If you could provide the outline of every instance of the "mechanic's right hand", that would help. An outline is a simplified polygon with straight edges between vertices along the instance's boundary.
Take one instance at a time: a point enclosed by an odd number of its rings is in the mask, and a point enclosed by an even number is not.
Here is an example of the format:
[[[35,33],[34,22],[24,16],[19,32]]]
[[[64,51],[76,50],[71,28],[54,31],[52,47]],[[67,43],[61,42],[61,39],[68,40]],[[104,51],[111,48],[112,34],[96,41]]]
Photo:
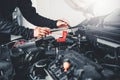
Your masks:
[[[43,38],[41,37],[45,36],[50,33],[50,29],[46,27],[36,27],[34,30],[34,37],[37,38]]]

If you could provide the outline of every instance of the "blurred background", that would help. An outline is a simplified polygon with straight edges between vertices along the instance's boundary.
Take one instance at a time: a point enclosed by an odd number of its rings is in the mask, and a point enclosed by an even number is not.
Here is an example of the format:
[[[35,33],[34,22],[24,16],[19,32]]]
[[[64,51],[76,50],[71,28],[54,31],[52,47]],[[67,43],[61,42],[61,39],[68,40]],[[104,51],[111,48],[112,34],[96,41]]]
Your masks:
[[[73,26],[77,25],[83,21],[83,20],[88,19],[93,17],[106,15],[116,10],[120,10],[120,0],[32,0],[33,4],[33,5],[36,9],[36,10],[39,14],[48,18],[56,20],[59,19],[64,19],[68,21],[71,26]],[[31,24],[24,19],[20,13],[18,9],[16,9],[15,12],[14,16],[18,15],[17,16],[17,18],[20,25],[23,25],[30,28],[34,28],[35,26]]]
[[[68,21],[72,27],[73,26],[79,24],[80,22],[87,18],[95,16],[100,16],[108,14],[115,10],[120,8],[120,0],[32,0],[33,4],[34,7],[35,5],[36,9],[36,10],[39,14],[44,16],[55,20],[58,19],[63,19],[61,18],[68,20]],[[24,20],[23,23],[23,24],[28,25]]]

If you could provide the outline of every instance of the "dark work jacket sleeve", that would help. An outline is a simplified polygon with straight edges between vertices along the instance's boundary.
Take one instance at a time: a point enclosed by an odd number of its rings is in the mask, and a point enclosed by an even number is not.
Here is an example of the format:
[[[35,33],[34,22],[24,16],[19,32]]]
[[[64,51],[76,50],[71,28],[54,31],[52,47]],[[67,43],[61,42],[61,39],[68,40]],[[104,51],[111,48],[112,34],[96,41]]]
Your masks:
[[[33,32],[34,34],[33,29],[29,29],[22,26],[19,26],[16,21],[11,22],[0,18],[0,32],[3,33],[11,34],[16,35],[20,35],[27,39],[33,38]]]
[[[39,14],[36,13],[36,11],[34,7],[32,7],[32,3],[31,0],[19,0],[20,2],[18,4],[18,8],[19,6],[20,10],[25,18],[31,23],[37,26],[43,26],[51,28],[57,28],[56,26],[56,22],[58,21],[54,21],[52,20],[39,15]]]

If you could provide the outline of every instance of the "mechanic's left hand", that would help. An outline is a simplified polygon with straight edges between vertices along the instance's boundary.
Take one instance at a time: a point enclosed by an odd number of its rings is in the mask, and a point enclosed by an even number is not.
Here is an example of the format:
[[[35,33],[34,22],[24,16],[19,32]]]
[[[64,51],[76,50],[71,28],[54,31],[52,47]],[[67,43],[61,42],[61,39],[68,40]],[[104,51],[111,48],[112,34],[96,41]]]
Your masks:
[[[68,28],[68,24],[69,25],[67,21],[63,20],[57,20],[57,24],[56,24],[58,28]]]

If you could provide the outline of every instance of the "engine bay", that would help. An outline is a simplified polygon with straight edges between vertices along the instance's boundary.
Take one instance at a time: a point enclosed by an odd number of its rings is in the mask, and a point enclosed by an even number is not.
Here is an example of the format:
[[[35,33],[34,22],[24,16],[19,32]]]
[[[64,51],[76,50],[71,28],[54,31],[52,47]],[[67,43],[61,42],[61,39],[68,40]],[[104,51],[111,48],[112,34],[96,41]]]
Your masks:
[[[98,18],[94,18],[91,20],[86,20],[84,21],[80,24],[76,26],[72,27],[70,27],[70,32],[63,31],[63,36],[56,40],[54,37],[50,36],[43,37],[42,39],[35,39],[29,40],[21,39],[15,40],[7,44],[6,44],[11,51],[10,52],[12,63],[14,67],[15,71],[15,76],[13,80],[118,80],[120,79],[119,75],[120,75],[120,30],[118,25],[110,26],[112,25],[103,26],[106,25],[101,22],[105,17],[96,17]],[[91,22],[98,21],[94,24]]]

